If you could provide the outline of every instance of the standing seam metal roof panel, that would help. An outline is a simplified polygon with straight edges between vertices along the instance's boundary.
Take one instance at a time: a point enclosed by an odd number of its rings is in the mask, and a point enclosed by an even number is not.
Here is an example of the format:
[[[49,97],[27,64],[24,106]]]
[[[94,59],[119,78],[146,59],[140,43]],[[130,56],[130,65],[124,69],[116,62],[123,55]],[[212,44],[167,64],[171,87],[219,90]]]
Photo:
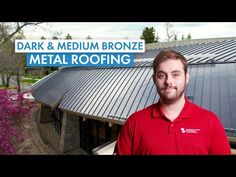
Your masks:
[[[120,90],[119,95],[114,95],[114,98],[113,96],[114,102],[112,104],[112,108],[111,106],[107,115],[104,116],[111,116],[109,115],[116,116],[121,116],[116,114],[119,109],[121,105],[122,107],[121,103],[124,98],[127,98],[125,97],[127,92],[131,86],[131,83],[132,85],[134,79],[137,78],[138,75],[140,71],[140,68],[135,68],[131,70],[133,71],[130,76],[131,77],[127,77],[127,78],[124,83],[125,84],[120,85],[120,87],[119,87],[121,91]],[[114,99],[115,98],[116,96],[116,99]]]
[[[88,77],[92,74],[93,70],[83,70],[82,72],[79,70],[77,70],[77,74],[78,80],[73,83],[73,85],[71,85],[70,90],[68,90],[67,94],[62,98],[64,99],[65,97],[72,101],[76,94],[77,94],[79,93],[74,93],[70,91],[74,89],[74,87],[82,87],[84,82],[85,82]],[[72,104],[71,103],[70,101],[67,102],[61,102],[61,106],[62,105],[66,107]]]
[[[94,106],[93,110],[91,111],[92,115],[104,116],[103,115],[104,111],[108,109],[106,108],[110,105],[110,101],[113,99],[114,95],[117,91],[119,89],[117,85],[119,83],[121,83],[121,79],[126,77],[129,70],[127,69],[125,69],[121,70],[117,69],[118,73],[117,73],[115,78],[109,85],[111,86],[106,87],[106,89],[103,93],[99,98],[98,102],[97,103],[97,107]]]
[[[98,93],[95,94],[93,100],[91,102],[87,102],[87,105],[85,109],[84,107],[84,111],[82,110],[85,114],[89,114],[94,115],[94,111],[95,111],[97,107],[98,109],[98,105],[100,105],[102,100],[101,99],[105,97],[106,93],[107,95],[111,95],[109,93],[110,90],[109,90],[113,84],[113,83],[117,78],[119,74],[119,70],[116,69],[110,76],[111,77],[108,77],[107,76],[108,80],[106,80],[102,88],[100,89],[99,89]]]
[[[102,108],[98,114],[100,116],[104,117],[108,117],[109,113],[112,108],[112,107],[115,102],[119,97],[121,90],[122,92],[123,86],[124,84],[125,86],[125,81],[128,76],[131,75],[132,77],[132,69],[127,69],[129,70],[121,70],[121,72],[124,71],[124,76],[118,81],[120,82],[116,82],[116,86],[114,90],[110,95],[106,102],[105,103],[104,107]]]
[[[75,71],[71,71],[69,72],[59,72],[52,77],[41,83],[43,84],[39,85],[38,86],[33,88],[33,92],[32,93],[36,100],[38,99],[42,101],[40,102],[43,102],[48,105],[55,106],[58,102],[63,96],[64,93],[69,89],[71,84],[74,81],[70,79],[65,79],[69,77],[73,78],[73,76],[75,73]],[[34,91],[36,88],[37,90],[38,91]],[[52,86],[54,86],[53,89],[52,88],[51,90]]]
[[[229,90],[230,99],[231,115],[231,125],[232,127],[236,127],[236,110],[235,106],[236,108],[235,102],[236,104],[236,91],[232,89],[235,89],[236,87],[236,64],[229,64],[227,65],[228,67],[228,78],[229,88],[228,86]]]
[[[96,71],[94,70],[92,70],[92,72],[86,75],[85,79],[83,79],[84,82],[82,83],[76,82],[77,92],[75,92],[70,95],[71,91],[75,87],[72,87],[68,93],[63,99],[66,97],[66,98],[70,101],[65,103],[69,103],[68,108],[69,109],[73,109],[74,106],[76,106],[76,102],[80,101],[80,99],[79,99],[84,92],[88,86],[86,84],[91,82],[91,78],[92,79],[96,78],[92,76],[95,76]],[[78,74],[82,73],[84,71],[83,69],[78,71]],[[62,104],[65,102],[60,103]]]
[[[83,107],[81,104],[81,109],[79,111],[83,112],[87,114],[91,114],[90,110],[94,104],[104,91],[109,85],[110,83],[111,85],[111,79],[112,81],[113,77],[117,75],[117,70],[108,70],[108,72],[103,76],[101,78],[97,84],[97,86],[98,87],[94,88],[94,91],[90,97],[88,95],[87,100],[85,100]],[[110,77],[105,77],[108,76]]]
[[[132,93],[134,92],[135,88],[135,87],[138,82],[137,80],[142,80],[143,72],[146,70],[142,68],[138,68],[137,70],[136,68],[136,75],[133,76],[124,91],[125,91],[122,96],[123,97],[119,97],[121,98],[117,103],[115,107],[114,105],[114,111],[111,113],[110,114],[118,115],[122,115],[124,109]]]
[[[220,68],[220,100],[220,104],[221,118],[225,118],[224,119],[226,123],[225,125],[228,127],[231,125],[230,110],[230,106],[228,90],[228,83],[227,74],[226,65],[228,64],[223,64],[219,66]]]
[[[66,98],[69,101],[63,101],[62,101],[60,105],[68,108],[69,110],[74,105],[75,101],[77,101],[79,96],[84,93],[82,89],[85,89],[85,83],[89,81],[91,77],[92,79],[94,75],[95,76],[96,71],[94,70],[84,70],[80,69],[82,70],[77,70],[77,75],[81,76],[81,82],[75,82],[73,86],[72,86],[68,92],[63,98],[63,100]],[[76,88],[78,88],[77,92],[71,92]],[[82,75],[85,71],[86,73],[83,77]]]
[[[131,112],[129,111],[133,108],[136,108],[138,103],[139,103],[140,97],[141,97],[143,93],[142,93],[145,89],[145,87],[147,84],[148,79],[145,79],[151,76],[149,75],[152,74],[152,70],[148,69],[145,69],[145,74],[144,72],[142,80],[139,81],[135,87],[135,89],[132,93],[131,95],[130,93],[130,97],[129,101],[127,101],[121,116],[123,117],[127,117],[132,113],[133,113],[133,111]]]

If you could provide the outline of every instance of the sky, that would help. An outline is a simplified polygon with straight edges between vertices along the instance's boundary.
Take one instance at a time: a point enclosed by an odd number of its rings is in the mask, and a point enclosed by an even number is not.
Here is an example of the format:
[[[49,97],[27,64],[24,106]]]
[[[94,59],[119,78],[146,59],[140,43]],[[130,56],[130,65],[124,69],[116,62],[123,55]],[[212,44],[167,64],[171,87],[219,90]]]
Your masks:
[[[50,39],[54,36],[57,36],[62,39],[68,34],[72,35],[72,39],[86,39],[87,36],[91,36],[93,40],[94,39],[139,39],[145,27],[154,27],[155,31],[159,38],[159,42],[163,42],[167,41],[166,28],[166,22],[103,22],[46,22],[39,25],[42,27],[25,27],[24,32],[26,39],[40,39],[43,35],[46,39]],[[220,37],[236,37],[236,22],[174,22],[169,22],[172,26],[170,32],[177,34],[179,41],[182,35],[186,36],[190,33],[193,39],[217,38]]]

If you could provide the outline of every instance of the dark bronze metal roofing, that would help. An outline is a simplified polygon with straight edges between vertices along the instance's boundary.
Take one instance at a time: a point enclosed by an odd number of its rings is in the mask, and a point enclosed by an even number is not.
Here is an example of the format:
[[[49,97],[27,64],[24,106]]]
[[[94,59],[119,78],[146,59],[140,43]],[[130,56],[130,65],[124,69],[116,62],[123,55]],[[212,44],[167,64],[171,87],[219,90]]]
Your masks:
[[[142,109],[152,104],[157,101],[159,97],[156,91],[152,78],[152,60],[161,49],[154,49],[145,52],[145,54],[138,54],[135,56],[137,60],[134,67],[126,68],[65,68],[37,82],[33,87],[33,95],[35,99],[51,107],[57,106],[62,110],[79,114],[103,118],[107,120],[117,120],[122,122],[135,111]],[[195,103],[216,113],[226,128],[236,128],[236,108],[235,110],[236,101],[236,40],[221,41],[203,44],[195,44],[184,46],[172,47],[172,49],[183,53],[188,60],[189,64],[190,81],[187,88],[186,95]]]

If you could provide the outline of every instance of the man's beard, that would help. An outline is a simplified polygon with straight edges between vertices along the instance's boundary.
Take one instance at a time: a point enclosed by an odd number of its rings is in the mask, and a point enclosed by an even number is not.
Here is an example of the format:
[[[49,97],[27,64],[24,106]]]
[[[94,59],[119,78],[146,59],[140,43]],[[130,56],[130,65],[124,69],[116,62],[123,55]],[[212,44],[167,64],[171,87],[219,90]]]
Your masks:
[[[158,93],[162,102],[165,104],[172,104],[179,100],[183,95],[185,91],[186,87],[186,83],[184,87],[180,92],[178,92],[178,88],[174,86],[168,86],[164,87],[159,90],[158,89]],[[170,97],[168,97],[168,94],[167,96],[165,92],[166,90],[167,89],[175,89],[175,95]],[[173,94],[172,92],[171,94]]]

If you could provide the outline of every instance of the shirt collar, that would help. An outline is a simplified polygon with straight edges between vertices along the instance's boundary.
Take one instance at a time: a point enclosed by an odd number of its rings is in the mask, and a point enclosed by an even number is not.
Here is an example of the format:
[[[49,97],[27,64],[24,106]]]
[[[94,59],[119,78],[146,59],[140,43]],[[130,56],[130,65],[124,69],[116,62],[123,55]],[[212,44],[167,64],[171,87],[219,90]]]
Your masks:
[[[192,117],[192,112],[193,112],[192,108],[193,102],[192,104],[186,96],[185,99],[185,104],[181,112],[179,117],[182,118],[186,119]],[[156,103],[155,103],[152,109],[152,117],[155,118],[161,118],[165,116],[163,112],[161,111],[160,106],[160,100]]]

